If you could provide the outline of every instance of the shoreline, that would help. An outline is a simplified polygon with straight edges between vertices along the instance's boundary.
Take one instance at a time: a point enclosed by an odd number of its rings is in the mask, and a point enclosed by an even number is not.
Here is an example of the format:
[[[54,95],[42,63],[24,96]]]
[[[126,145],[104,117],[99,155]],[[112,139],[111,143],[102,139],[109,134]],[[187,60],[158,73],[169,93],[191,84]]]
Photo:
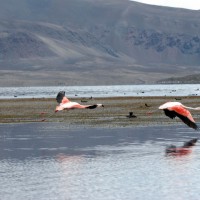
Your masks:
[[[182,124],[181,120],[177,118],[173,120],[168,118],[163,112],[162,110],[158,110],[158,106],[168,101],[178,101],[182,103],[187,106],[199,107],[200,103],[200,96],[185,96],[177,97],[171,96],[161,97],[155,96],[146,97],[140,96],[142,97],[116,97],[86,98],[82,98],[78,97],[74,98],[70,98],[71,101],[75,101],[81,104],[93,104],[100,103],[104,104],[105,108],[97,108],[92,110],[86,109],[77,109],[66,111],[62,111],[57,113],[53,114],[56,106],[57,106],[57,101],[53,98],[38,98],[10,99],[0,99],[0,124],[9,123],[29,123],[40,122],[47,117],[52,114],[53,115],[43,122],[61,122],[73,127],[79,126],[84,127],[97,127],[101,128],[106,127],[124,127],[141,126],[164,125],[175,125]],[[200,121],[200,112],[193,110],[191,112],[196,122]],[[129,118],[129,112],[134,112],[132,113],[137,117],[133,118]]]

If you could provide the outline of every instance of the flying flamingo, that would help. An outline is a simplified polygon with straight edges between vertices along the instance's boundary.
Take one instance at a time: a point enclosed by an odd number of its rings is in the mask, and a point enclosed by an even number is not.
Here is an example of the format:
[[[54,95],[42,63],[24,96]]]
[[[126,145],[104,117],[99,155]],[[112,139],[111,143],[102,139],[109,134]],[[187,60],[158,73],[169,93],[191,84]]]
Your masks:
[[[65,95],[65,91],[60,91],[57,96],[56,99],[59,104],[56,108],[55,112],[62,111],[62,110],[77,109],[94,109],[98,107],[104,107],[104,105],[102,104],[86,105],[82,105],[76,102],[72,102],[68,99],[67,98]]]
[[[198,127],[195,122],[191,114],[187,109],[198,110],[200,110],[200,107],[192,108],[194,107],[189,107],[185,106],[179,102],[168,102],[164,104],[160,106],[159,105],[159,109],[165,110],[164,111],[166,116],[170,117],[172,119],[176,117],[176,116],[180,118],[185,124],[192,128],[196,130],[198,129]]]
[[[57,95],[56,99],[59,104],[60,105],[56,106],[55,112],[51,114],[47,117],[46,118],[41,120],[42,121],[46,121],[47,118],[49,118],[55,113],[59,111],[65,110],[76,109],[94,109],[98,107],[104,107],[104,105],[102,104],[86,105],[82,105],[76,102],[72,102],[68,99],[67,98],[65,95],[65,91],[60,91]],[[42,113],[40,114],[44,114],[46,113]]]

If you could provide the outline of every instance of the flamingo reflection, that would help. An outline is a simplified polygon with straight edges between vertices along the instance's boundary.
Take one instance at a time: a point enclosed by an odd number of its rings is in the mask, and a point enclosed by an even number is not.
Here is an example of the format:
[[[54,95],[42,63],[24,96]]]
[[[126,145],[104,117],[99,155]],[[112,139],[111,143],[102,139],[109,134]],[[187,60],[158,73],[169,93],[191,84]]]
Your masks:
[[[176,147],[175,145],[170,145],[170,146],[166,148],[166,153],[167,155],[176,156],[188,155],[189,154],[192,152],[192,147],[195,146],[195,145],[198,140],[197,138],[193,139],[192,139],[184,143],[184,145],[180,147]]]

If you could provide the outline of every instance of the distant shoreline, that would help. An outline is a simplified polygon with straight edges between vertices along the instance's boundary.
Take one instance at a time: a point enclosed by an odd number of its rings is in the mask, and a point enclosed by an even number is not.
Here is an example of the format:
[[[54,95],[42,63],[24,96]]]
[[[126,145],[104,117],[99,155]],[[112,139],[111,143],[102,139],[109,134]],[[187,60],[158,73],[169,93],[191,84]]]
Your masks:
[[[122,97],[148,97],[161,96],[161,98],[165,96],[200,96],[200,85],[193,84],[185,85],[168,85],[161,84],[157,85],[119,85],[97,86],[80,86],[50,87],[24,87],[4,88],[0,87],[0,99],[22,99],[27,98],[25,99],[38,98],[55,98],[59,91],[64,90],[68,98],[99,98]]]

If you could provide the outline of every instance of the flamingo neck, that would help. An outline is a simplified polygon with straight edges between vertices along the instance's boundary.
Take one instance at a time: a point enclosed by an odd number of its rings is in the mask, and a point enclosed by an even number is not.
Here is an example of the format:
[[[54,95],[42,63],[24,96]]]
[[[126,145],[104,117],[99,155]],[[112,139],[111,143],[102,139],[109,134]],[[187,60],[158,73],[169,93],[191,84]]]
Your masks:
[[[184,106],[185,108],[193,110],[200,110],[200,107],[196,107],[196,108]]]

